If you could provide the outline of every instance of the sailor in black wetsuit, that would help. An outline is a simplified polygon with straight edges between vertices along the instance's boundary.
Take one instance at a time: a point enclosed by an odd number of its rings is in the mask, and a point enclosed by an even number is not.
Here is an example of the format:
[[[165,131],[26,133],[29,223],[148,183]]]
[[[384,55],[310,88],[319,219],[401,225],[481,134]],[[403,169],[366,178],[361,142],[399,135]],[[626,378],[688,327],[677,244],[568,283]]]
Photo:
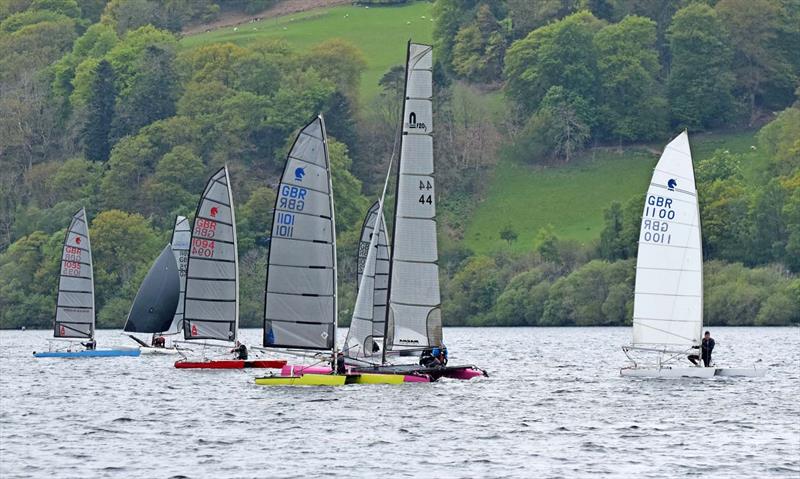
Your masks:
[[[246,346],[238,341],[236,341],[235,346],[230,352],[237,354],[236,359],[241,360],[248,360],[248,352]]]
[[[711,364],[711,356],[715,345],[715,341],[711,336],[709,331],[706,331],[703,338],[701,346],[701,353],[703,362],[705,367],[709,367]]]
[[[336,362],[336,374],[346,374],[346,366],[344,354],[343,352],[338,352]]]
[[[90,340],[84,343],[83,342],[81,343],[86,349],[87,350],[95,350],[96,348],[96,342],[94,339],[90,339]]]

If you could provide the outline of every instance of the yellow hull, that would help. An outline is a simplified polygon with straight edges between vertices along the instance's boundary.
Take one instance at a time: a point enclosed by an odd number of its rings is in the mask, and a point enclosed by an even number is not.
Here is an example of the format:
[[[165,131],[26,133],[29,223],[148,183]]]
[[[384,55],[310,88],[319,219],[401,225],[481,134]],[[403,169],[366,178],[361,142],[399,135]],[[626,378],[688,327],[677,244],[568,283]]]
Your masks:
[[[404,384],[404,376],[400,374],[373,374],[369,373],[350,377],[347,382],[357,384]]]
[[[337,386],[344,385],[346,380],[346,376],[342,375],[303,374],[305,375],[295,377],[289,376],[285,377],[281,376],[273,376],[256,378],[254,382],[258,385],[269,386]]]

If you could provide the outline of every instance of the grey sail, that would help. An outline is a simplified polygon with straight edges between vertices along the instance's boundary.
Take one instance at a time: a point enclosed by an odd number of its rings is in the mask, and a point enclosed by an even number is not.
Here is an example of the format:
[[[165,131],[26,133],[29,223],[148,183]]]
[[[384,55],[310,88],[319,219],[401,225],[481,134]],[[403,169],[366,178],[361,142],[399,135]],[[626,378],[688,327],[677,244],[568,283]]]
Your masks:
[[[379,200],[374,203],[367,213],[362,227],[358,253],[357,274],[358,294],[351,323],[345,343],[344,353],[350,358],[366,358],[378,354],[381,349],[385,327],[390,250],[388,240],[382,202]],[[376,223],[378,228],[376,233]]]
[[[179,293],[178,304],[171,325],[163,334],[177,334],[182,330],[184,314],[184,302],[186,287],[186,277],[189,251],[191,239],[191,228],[187,217],[177,215],[172,237],[171,245],[179,275]]]
[[[289,153],[279,185],[274,211],[268,262],[266,284],[263,342],[264,347],[325,350],[335,348],[337,309],[337,279],[335,221],[330,167],[323,117],[318,117],[300,131]]]
[[[85,207],[74,215],[66,233],[62,253],[56,312],[54,324],[54,336],[62,338],[93,338],[95,326],[95,311],[92,255]]]
[[[239,310],[238,293],[238,258],[234,208],[227,166],[218,171],[209,179],[198,206],[191,235],[191,240],[187,266],[186,287],[184,302],[184,338],[188,340],[209,339],[234,341],[237,336]]]
[[[436,204],[433,149],[432,103],[432,46],[409,43],[407,61],[400,157],[398,168],[395,213],[390,266],[386,343],[386,350],[419,349],[442,345],[442,328],[437,241]]]
[[[125,332],[156,333],[166,330],[172,322],[179,298],[180,280],[177,266],[172,250],[171,245],[167,245],[157,259],[144,279],[130,309],[124,328]]]

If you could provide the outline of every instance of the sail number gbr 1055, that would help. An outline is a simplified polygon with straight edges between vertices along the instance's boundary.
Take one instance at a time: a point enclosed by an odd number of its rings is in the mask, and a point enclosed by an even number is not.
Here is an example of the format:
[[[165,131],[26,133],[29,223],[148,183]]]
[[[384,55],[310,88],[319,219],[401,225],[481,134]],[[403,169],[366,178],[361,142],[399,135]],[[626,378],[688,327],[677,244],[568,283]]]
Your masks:
[[[423,205],[433,205],[433,194],[430,192],[433,188],[433,183],[429,180],[419,180],[419,189],[422,193],[419,198],[418,202]]]

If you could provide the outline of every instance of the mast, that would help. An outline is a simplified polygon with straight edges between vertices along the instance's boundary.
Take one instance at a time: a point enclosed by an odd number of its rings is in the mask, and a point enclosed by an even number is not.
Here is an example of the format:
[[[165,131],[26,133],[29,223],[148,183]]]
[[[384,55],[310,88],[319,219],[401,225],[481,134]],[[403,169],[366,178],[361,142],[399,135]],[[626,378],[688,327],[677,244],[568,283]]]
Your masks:
[[[409,39],[407,43],[407,49],[403,96],[403,105],[400,126],[400,150],[396,175],[395,188],[394,216],[391,245],[395,245],[396,241],[399,193],[400,176],[401,167],[402,163],[404,140],[406,134],[404,130],[408,96],[408,83],[410,67],[411,40]],[[391,298],[394,257],[395,248],[393,247],[390,253],[389,268],[389,278],[386,301],[386,317],[384,323],[384,328],[382,354],[381,363],[385,365],[386,361],[387,342],[389,331],[389,323],[391,311]]]
[[[175,222],[171,242],[171,246],[178,269],[180,282],[178,303],[172,323],[165,334],[176,334],[182,331],[184,311],[184,304],[186,288],[186,281],[187,267],[191,238],[191,229],[188,219],[183,216],[177,216]]]
[[[334,277],[333,284],[333,291],[334,313],[332,332],[333,336],[332,343],[332,370],[336,374],[337,358],[337,340],[338,318],[338,277],[336,235],[336,227],[334,201],[333,194],[332,176],[330,166],[327,134],[323,115],[319,114],[319,119],[321,126],[325,159],[328,166],[327,170],[330,205],[332,232],[333,252],[332,256]]]

